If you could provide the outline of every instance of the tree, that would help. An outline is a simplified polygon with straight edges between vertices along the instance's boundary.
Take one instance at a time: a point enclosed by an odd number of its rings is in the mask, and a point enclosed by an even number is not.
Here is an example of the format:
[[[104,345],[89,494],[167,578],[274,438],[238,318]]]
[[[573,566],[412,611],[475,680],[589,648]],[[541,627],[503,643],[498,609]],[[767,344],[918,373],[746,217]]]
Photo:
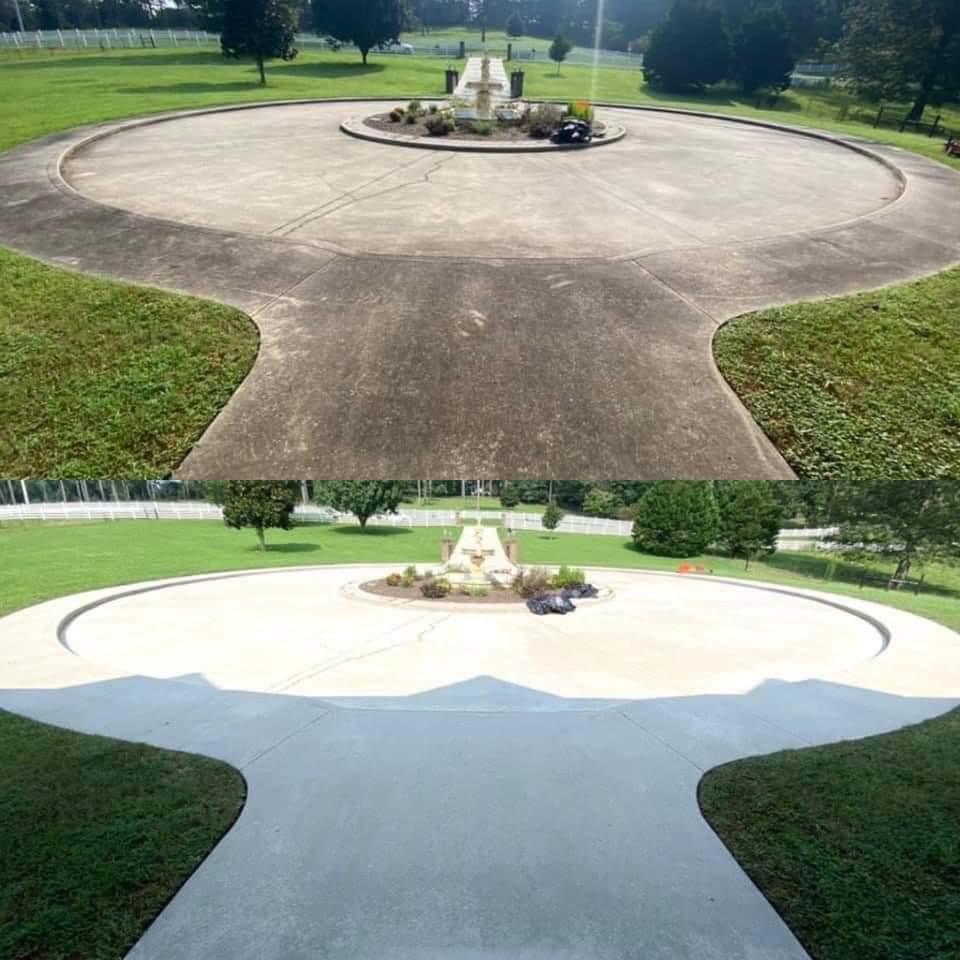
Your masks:
[[[616,494],[600,487],[592,487],[583,500],[583,513],[589,516],[613,518],[616,514],[617,510],[622,504]]]
[[[562,520],[564,515],[563,511],[553,503],[547,505],[542,516],[542,524],[545,530],[554,531]]]
[[[363,529],[371,516],[380,513],[394,513],[403,496],[403,487],[399,481],[344,481],[327,481],[321,484],[315,495],[315,502],[329,505],[340,511],[354,514]]]
[[[225,524],[235,529],[251,527],[255,529],[261,550],[266,550],[264,530],[270,528],[289,530],[293,527],[293,512],[296,499],[296,485],[286,482],[256,481],[228,481],[223,492],[222,510]]]
[[[517,506],[521,500],[515,484],[510,482],[505,482],[501,490],[500,500],[503,507],[510,508]]]
[[[894,580],[906,577],[913,563],[935,559],[960,557],[960,483],[953,481],[863,481],[838,484],[833,504],[833,517],[841,526],[834,540],[849,552],[869,557],[880,555],[894,557],[897,563]]]
[[[656,555],[676,557],[692,557],[703,553],[714,540],[718,529],[718,510],[711,484],[707,481],[660,481],[652,485],[640,502],[632,532],[632,538],[637,549]]]
[[[513,12],[506,21],[506,32],[508,37],[518,37],[522,35],[524,31],[524,26],[523,21],[518,12]]]
[[[573,46],[573,45],[562,33],[558,32],[554,36],[549,48],[548,53],[549,57],[557,63],[557,74],[559,77],[560,65],[566,58]]]
[[[292,4],[287,0],[225,0],[221,41],[221,48],[225,56],[236,59],[246,56],[253,56],[258,68],[261,86],[266,84],[264,60],[278,58],[287,61],[294,59],[298,52],[294,44],[296,25],[296,17]]]
[[[768,483],[764,481],[727,481],[716,484],[716,496],[719,513],[719,523],[717,539],[733,557],[744,558],[746,570],[751,560],[763,554],[772,554],[776,548],[776,540],[783,521],[783,508],[774,495]]]
[[[781,11],[766,9],[757,12],[745,19],[734,36],[734,75],[741,86],[748,94],[764,88],[772,89],[779,92],[788,88],[791,82],[791,76],[796,64],[787,22]]]
[[[327,34],[344,43],[353,43],[360,50],[363,64],[367,63],[369,50],[377,45],[397,40],[401,31],[403,19],[403,5],[401,0],[312,0],[314,23],[317,34]]]
[[[933,95],[946,96],[960,89],[960,4],[955,0],[852,0],[845,9],[842,49],[850,67],[851,78],[858,89],[888,98],[912,97],[913,102],[908,118],[919,120]]]
[[[655,28],[650,37],[649,48],[644,58],[643,67],[645,77],[652,86],[671,91],[684,91],[715,83],[728,77],[732,67],[732,53],[730,41],[721,11],[698,0],[677,0],[665,21]]]

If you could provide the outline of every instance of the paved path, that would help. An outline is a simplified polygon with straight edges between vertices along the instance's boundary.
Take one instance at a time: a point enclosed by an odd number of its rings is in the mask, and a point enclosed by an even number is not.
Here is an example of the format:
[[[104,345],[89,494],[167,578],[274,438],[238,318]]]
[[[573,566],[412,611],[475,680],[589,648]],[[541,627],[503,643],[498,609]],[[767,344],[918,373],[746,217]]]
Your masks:
[[[518,960],[805,960],[804,951],[701,818],[694,793],[703,770],[737,757],[882,732],[938,714],[960,701],[960,637],[936,624],[874,604],[802,591],[768,591],[753,585],[651,574],[594,570],[590,578],[614,589],[613,599],[586,605],[567,618],[389,603],[357,597],[354,584],[387,569],[338,567],[172,580],[160,589],[114,588],[45,603],[0,620],[1,707],[64,726],[217,756],[241,768],[249,784],[249,800],[237,823],[154,923],[130,955],[135,960],[315,960]]]
[[[0,242],[74,268],[217,298],[251,313],[263,343],[254,370],[181,466],[182,477],[407,476],[444,472],[518,476],[790,477],[789,469],[720,377],[712,361],[711,339],[719,323],[753,308],[883,285],[929,273],[960,260],[960,179],[948,168],[910,153],[876,145],[869,148],[898,169],[907,187],[885,165],[836,143],[731,121],[634,110],[608,111],[629,130],[624,140],[601,150],[555,155],[496,156],[445,154],[357,141],[337,129],[343,116],[386,108],[390,104],[312,103],[190,115],[131,128],[117,123],[58,134],[0,155]],[[111,133],[73,152],[61,168],[59,158],[90,135]]]

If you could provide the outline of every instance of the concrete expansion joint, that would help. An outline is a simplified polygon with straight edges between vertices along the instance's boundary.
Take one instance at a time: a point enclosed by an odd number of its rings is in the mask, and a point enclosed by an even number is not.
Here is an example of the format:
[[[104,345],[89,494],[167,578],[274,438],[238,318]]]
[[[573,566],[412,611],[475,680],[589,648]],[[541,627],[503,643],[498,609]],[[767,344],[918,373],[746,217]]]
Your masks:
[[[668,750],[682,759],[702,774],[706,772],[706,769],[702,767],[684,753],[662,738],[653,733],[642,724],[632,717],[623,709],[617,709],[616,712],[628,722],[639,729],[650,738],[657,741]]]
[[[316,716],[291,732],[280,738],[275,742],[258,753],[251,759],[237,769],[243,771],[247,770],[265,756],[314,725],[332,712],[329,708],[323,710]]]

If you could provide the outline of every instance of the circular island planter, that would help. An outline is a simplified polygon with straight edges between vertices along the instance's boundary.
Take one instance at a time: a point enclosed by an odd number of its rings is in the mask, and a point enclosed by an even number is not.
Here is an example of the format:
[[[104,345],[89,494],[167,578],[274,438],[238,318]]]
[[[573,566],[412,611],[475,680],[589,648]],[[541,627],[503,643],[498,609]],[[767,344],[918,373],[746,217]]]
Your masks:
[[[541,153],[591,149],[615,143],[625,137],[626,129],[620,124],[606,124],[606,131],[603,137],[595,137],[589,144],[571,143],[556,144],[548,140],[537,140],[527,137],[505,140],[490,139],[476,135],[468,137],[451,134],[437,136],[420,133],[402,133],[403,123],[397,123],[398,132],[371,126],[367,121],[369,117],[350,117],[340,123],[341,131],[353,137],[373,142],[419,149],[482,153]]]

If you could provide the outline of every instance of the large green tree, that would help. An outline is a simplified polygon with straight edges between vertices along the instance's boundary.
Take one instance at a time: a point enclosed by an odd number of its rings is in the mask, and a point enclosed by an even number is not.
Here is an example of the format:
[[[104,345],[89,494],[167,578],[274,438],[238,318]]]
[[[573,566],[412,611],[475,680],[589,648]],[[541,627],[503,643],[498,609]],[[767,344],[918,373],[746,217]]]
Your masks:
[[[734,76],[745,92],[752,93],[761,89],[784,90],[790,86],[792,73],[796,64],[788,22],[779,10],[762,9],[745,18],[735,33],[733,41],[734,59]]]
[[[879,555],[893,557],[897,563],[894,579],[906,577],[913,563],[937,559],[955,560],[960,558],[960,481],[863,481],[838,484],[832,508],[834,518],[841,526],[834,540],[849,552],[869,557]]]
[[[850,66],[851,79],[859,89],[887,98],[912,98],[910,119],[920,119],[931,98],[954,95],[960,87],[960,2],[956,0],[852,0],[845,9],[842,48]]]
[[[660,481],[652,485],[640,501],[632,532],[633,543],[641,552],[674,557],[693,557],[703,553],[714,540],[718,531],[718,510],[711,483],[707,481]]]
[[[287,0],[224,0],[223,11],[223,30],[221,36],[221,48],[225,56],[238,59],[245,56],[253,56],[258,68],[261,86],[266,84],[264,64],[266,60],[277,58],[287,61],[294,59],[298,52],[294,44],[296,25],[296,15],[292,3]]]
[[[372,515],[384,513],[395,513],[397,508],[403,497],[403,484],[398,481],[356,481],[339,480],[320,483],[313,497],[317,503],[331,506],[340,511],[354,514],[363,529]]]
[[[665,21],[652,32],[643,64],[644,75],[651,85],[670,91],[685,91],[716,83],[728,77],[732,67],[732,50],[722,11],[716,7],[701,0],[677,0]]]
[[[583,512],[588,516],[612,518],[616,516],[618,510],[623,504],[614,492],[599,486],[595,486],[590,489],[583,501]]]
[[[727,549],[731,556],[744,559],[746,569],[752,559],[764,554],[772,554],[776,548],[776,539],[782,525],[784,512],[769,483],[765,481],[725,481],[716,483],[716,495],[719,512],[719,524],[717,541]]]
[[[367,63],[369,50],[378,45],[398,39],[403,25],[403,5],[401,0],[312,0],[314,27],[319,35],[327,34],[345,43],[352,43],[360,50],[363,64]]]
[[[221,492],[224,523],[235,529],[252,528],[256,531],[260,550],[265,549],[264,529],[273,528],[288,530],[293,528],[293,513],[296,500],[296,484],[287,482],[253,481],[228,481]]]

